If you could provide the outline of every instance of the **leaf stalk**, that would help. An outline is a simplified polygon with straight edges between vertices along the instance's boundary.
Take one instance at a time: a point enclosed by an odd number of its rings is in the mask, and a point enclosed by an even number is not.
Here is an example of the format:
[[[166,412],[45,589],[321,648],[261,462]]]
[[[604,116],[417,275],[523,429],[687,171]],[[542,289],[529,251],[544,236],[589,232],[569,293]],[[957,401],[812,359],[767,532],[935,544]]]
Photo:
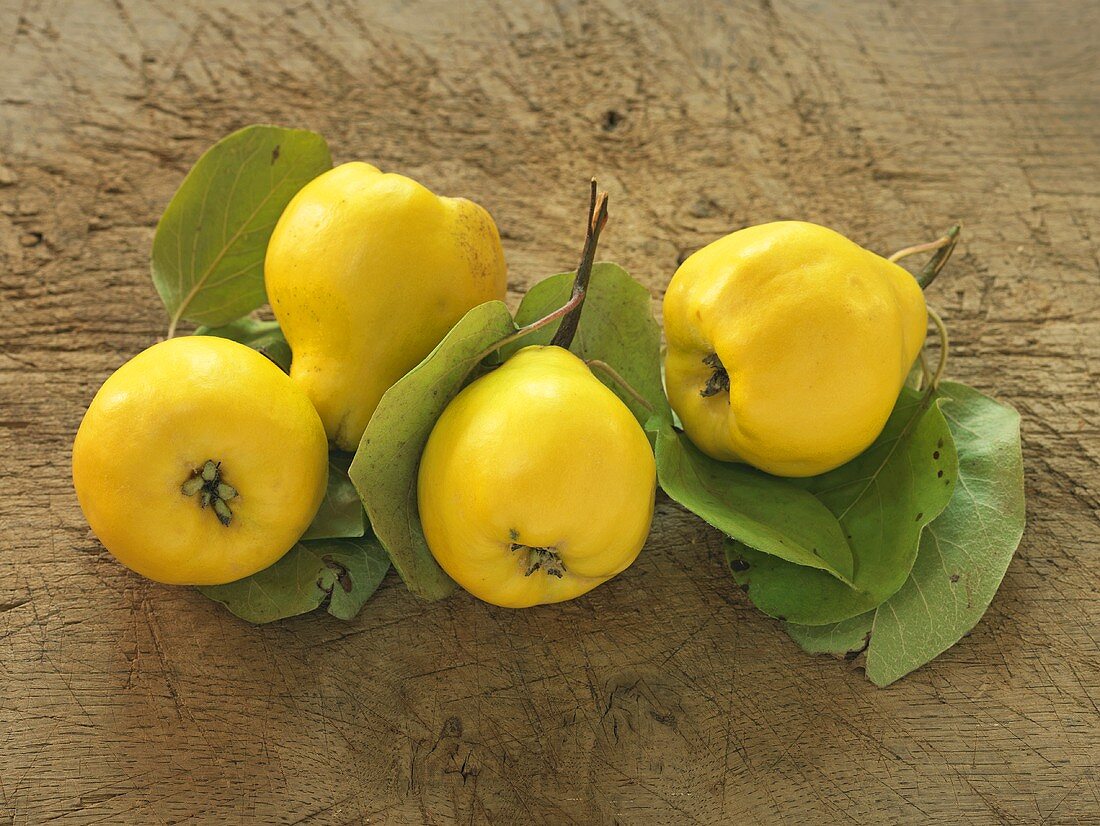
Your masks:
[[[608,363],[598,359],[586,360],[587,365],[604,373],[609,378],[650,414],[655,412],[654,408],[643,395],[639,392],[618,372]]]
[[[934,251],[935,253],[926,266],[914,276],[921,288],[925,289],[935,280],[951,256],[957,244],[962,225],[956,224],[943,236],[933,241],[904,248],[892,254],[887,260],[895,263],[911,255]]]

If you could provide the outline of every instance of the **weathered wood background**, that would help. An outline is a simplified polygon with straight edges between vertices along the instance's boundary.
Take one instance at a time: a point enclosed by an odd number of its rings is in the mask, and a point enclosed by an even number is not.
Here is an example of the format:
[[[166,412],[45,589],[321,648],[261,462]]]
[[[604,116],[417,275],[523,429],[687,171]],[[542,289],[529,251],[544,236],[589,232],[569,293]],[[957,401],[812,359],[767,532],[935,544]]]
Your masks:
[[[1100,823],[1098,440],[1100,123],[1097,6],[1081,2],[859,2],[658,3],[645,0],[386,3],[0,0],[0,823],[579,823],[885,822]],[[612,219],[602,248],[660,294],[681,257],[738,226],[789,216],[826,223],[881,252],[931,238],[961,218],[965,240],[930,295],[954,330],[953,375],[1015,403],[1023,415],[1030,526],[1001,591],[980,627],[948,654],[887,690],[875,690],[851,664],[805,655],[742,597],[724,568],[718,535],[664,499],[641,561],[612,583],[569,605],[517,612],[488,607],[462,595],[431,605],[412,599],[393,575],[354,623],[318,616],[250,628],[192,590],[149,584],[113,563],[86,528],[69,483],[69,445],[86,403],[113,368],[163,334],[166,322],[147,273],[154,223],[190,164],[215,139],[251,121],[305,126],[326,134],[338,160],[366,159],[487,205],[500,223],[510,264],[512,300],[538,278],[574,265],[590,174],[611,192]]]

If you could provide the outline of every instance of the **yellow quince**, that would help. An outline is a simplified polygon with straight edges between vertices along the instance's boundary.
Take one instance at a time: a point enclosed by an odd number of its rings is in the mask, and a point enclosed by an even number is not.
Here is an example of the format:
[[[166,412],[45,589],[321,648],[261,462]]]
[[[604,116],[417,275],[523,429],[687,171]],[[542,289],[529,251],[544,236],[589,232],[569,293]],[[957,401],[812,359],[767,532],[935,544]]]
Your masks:
[[[291,377],[303,388],[319,412],[329,438],[344,450],[354,450],[383,392],[426,356],[466,311],[479,304],[506,295],[506,268],[497,228],[486,210],[466,199],[439,197],[408,177],[384,173],[364,162],[343,163],[310,182],[291,200],[274,229],[266,254],[264,273],[268,300],[293,352]]]
[[[248,576],[274,563],[295,544],[315,516],[325,494],[328,468],[327,439],[320,419],[304,392],[267,358],[243,344],[211,336],[190,336],[157,343],[121,366],[99,389],[80,424],[72,450],[72,475],[79,503],[95,535],[118,561],[150,579],[171,584],[219,585]]]
[[[419,512],[428,546],[440,566],[461,586],[482,600],[505,607],[524,607],[573,599],[622,572],[636,559],[646,539],[653,513],[656,478],[655,462],[648,439],[627,406],[593,375],[581,358],[558,346],[531,346],[519,351],[494,371],[472,382],[449,404],[434,426],[421,459],[418,483]]]
[[[927,312],[922,291],[911,273],[831,230],[810,223],[789,221],[755,226],[732,233],[699,250],[682,263],[668,287],[663,306],[667,341],[666,382],[668,397],[688,436],[703,452],[718,460],[744,462],[775,475],[801,477],[823,473],[849,461],[868,447],[881,432],[926,336]]]

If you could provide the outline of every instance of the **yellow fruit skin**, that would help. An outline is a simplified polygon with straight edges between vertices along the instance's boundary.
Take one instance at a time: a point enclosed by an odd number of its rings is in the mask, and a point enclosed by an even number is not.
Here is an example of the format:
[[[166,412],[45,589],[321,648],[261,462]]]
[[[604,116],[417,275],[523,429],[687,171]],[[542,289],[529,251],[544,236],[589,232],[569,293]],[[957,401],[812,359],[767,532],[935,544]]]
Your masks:
[[[338,166],[306,185],[290,202],[273,231],[265,259],[265,287],[275,315],[293,351],[292,378],[302,386],[318,410],[330,438],[342,449],[355,450],[382,393],[425,357],[467,310],[481,303],[505,297],[506,268],[497,228],[486,210],[465,199],[439,197],[408,177],[383,173],[367,163],[355,162]]]
[[[327,475],[327,440],[318,415],[301,389],[264,356],[241,344],[216,337],[192,336],[157,343],[120,367],[100,388],[82,420],[73,447],[73,479],[79,503],[94,533],[118,561],[149,579],[172,584],[221,584],[245,577],[274,563],[294,545],[317,512],[325,492]],[[240,494],[229,502],[233,519],[224,527],[210,508],[201,509],[198,496],[184,496],[180,486],[208,460],[221,461],[222,478]]]
[[[418,487],[419,512],[428,544],[439,565],[461,586],[483,601],[506,607],[524,607],[573,599],[622,572],[637,558],[648,533],[653,512],[656,481],[655,461],[648,439],[628,408],[593,376],[583,361],[562,348],[526,347],[493,372],[473,382],[452,401],[434,427],[421,460]],[[565,568],[560,579],[540,569],[526,576],[533,557],[526,549],[512,550],[512,544],[556,549]]]
[[[667,341],[666,384],[669,398],[689,437],[702,451],[719,460],[745,462],[778,476],[803,477],[822,473],[843,464],[867,448],[880,433],[926,336],[927,314],[923,293],[910,273],[831,230],[806,222],[776,222],[739,230],[708,245],[685,260],[670,282],[662,307]],[[716,353],[729,374],[729,390],[704,398],[701,393],[714,371],[703,360]]]

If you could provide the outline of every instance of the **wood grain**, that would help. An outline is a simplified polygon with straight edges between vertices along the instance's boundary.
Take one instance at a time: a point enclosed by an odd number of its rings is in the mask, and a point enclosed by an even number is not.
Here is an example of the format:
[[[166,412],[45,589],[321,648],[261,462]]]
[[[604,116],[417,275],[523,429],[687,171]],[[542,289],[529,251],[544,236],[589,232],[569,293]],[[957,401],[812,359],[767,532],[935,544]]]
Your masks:
[[[0,823],[651,823],[838,822],[1100,823],[1098,434],[1100,145],[1100,18],[1085,0],[826,4],[807,0],[659,3],[648,0],[363,3],[164,0],[0,0]],[[682,256],[735,227],[783,217],[821,221],[882,252],[932,238],[959,218],[965,240],[929,295],[953,329],[952,375],[1014,403],[1023,415],[1030,526],[1001,591],[976,632],[938,660],[885,691],[846,663],[805,655],[746,601],[724,569],[718,535],[664,499],[643,558],[616,581],[569,605],[517,612],[487,607],[463,595],[432,605],[412,599],[393,575],[354,623],[317,615],[254,629],[190,590],[148,584],[115,564],[87,531],[68,481],[69,445],[83,410],[102,379],[163,332],[166,322],[147,272],[154,223],[190,164],[216,138],[251,121],[310,127],[327,135],[338,160],[365,159],[485,204],[502,226],[514,301],[534,280],[574,265],[582,234],[587,180],[594,173],[612,196],[602,253],[646,281],[657,299]]]

